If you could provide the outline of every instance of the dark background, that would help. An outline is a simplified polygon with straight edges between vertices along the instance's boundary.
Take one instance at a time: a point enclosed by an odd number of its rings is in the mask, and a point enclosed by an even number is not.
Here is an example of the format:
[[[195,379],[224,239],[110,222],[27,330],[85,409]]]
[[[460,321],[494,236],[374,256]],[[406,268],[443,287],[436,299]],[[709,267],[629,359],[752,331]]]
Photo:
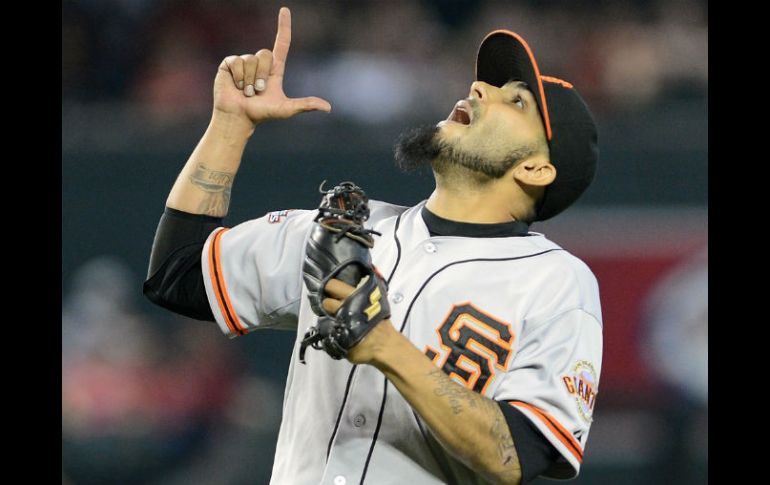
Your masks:
[[[579,484],[704,484],[708,445],[707,318],[708,14],[705,1],[423,1],[292,1],[293,38],[284,85],[289,96],[318,95],[332,102],[333,114],[311,113],[259,126],[249,145],[234,187],[229,226],[276,209],[316,206],[318,183],[352,178],[374,198],[409,205],[426,198],[433,186],[429,174],[401,174],[392,165],[392,141],[405,128],[444,119],[458,99],[466,96],[472,79],[475,48],[488,30],[510,28],[527,38],[544,73],[570,80],[589,102],[600,129],[601,161],[595,182],[574,207],[552,221],[532,226],[586,261],[599,279],[604,317],[605,349],[598,403]],[[64,483],[268,483],[293,334],[266,330],[228,341],[213,324],[193,321],[161,311],[142,298],[141,289],[154,230],[173,181],[206,127],[211,103],[211,83],[221,57],[273,47],[278,1],[219,1],[82,0],[62,2],[62,450]]]

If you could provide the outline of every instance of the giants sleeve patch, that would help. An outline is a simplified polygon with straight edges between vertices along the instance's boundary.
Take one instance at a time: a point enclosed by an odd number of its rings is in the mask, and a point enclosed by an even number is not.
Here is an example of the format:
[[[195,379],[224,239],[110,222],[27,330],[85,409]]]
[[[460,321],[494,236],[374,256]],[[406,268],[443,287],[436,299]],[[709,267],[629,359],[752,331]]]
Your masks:
[[[588,423],[592,423],[592,416],[598,389],[597,374],[592,364],[584,359],[576,363],[569,374],[563,376],[562,378],[566,391],[574,397],[580,417]]]
[[[279,223],[283,221],[289,213],[295,209],[289,209],[287,210],[282,210],[270,212],[266,215],[267,217],[267,222],[271,224]]]

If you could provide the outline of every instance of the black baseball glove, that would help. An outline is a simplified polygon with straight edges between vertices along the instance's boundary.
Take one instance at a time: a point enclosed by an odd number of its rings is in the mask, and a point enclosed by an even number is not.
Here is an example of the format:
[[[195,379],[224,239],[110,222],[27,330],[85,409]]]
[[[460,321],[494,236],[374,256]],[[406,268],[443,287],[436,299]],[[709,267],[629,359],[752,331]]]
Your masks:
[[[308,291],[312,311],[319,317],[317,324],[308,330],[301,344],[299,357],[302,364],[307,346],[325,350],[333,359],[341,359],[379,322],[391,316],[386,296],[387,284],[372,265],[370,250],[374,244],[372,234],[379,234],[372,230],[363,228],[363,224],[369,217],[368,199],[362,189],[351,182],[343,182],[329,191],[321,191],[324,195],[306,246],[306,252],[303,268],[303,278]],[[323,309],[324,287],[333,277],[357,288],[343,302],[336,315],[330,314]]]

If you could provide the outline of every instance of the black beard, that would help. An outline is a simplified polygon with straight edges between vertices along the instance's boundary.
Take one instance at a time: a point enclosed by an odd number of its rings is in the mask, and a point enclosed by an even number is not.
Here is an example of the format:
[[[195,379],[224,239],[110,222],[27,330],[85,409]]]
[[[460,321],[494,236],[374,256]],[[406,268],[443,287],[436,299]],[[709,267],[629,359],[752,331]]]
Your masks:
[[[504,176],[510,168],[521,160],[530,156],[538,150],[533,146],[523,146],[511,152],[502,161],[490,161],[475,155],[457,150],[454,146],[440,140],[438,136],[439,127],[432,125],[425,125],[402,133],[398,138],[394,147],[395,162],[398,168],[406,172],[411,172],[423,166],[430,165],[438,175],[447,175],[458,167],[462,167],[479,177],[479,181],[486,179],[498,179]]]
[[[433,160],[439,156],[441,152],[441,148],[439,144],[437,135],[438,131],[438,127],[434,125],[424,125],[402,133],[395,142],[394,151],[395,162],[397,167],[405,172],[412,172],[417,169],[431,164]]]

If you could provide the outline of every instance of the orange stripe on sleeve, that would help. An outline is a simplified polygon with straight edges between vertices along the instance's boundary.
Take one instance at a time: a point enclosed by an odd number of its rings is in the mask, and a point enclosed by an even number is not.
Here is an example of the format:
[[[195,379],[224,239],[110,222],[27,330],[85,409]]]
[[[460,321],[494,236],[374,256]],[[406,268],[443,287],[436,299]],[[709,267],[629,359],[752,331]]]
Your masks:
[[[519,401],[508,401],[511,405],[527,409],[533,413],[550,429],[554,436],[562,442],[581,464],[583,460],[583,452],[581,446],[569,431],[565,428],[555,419],[547,413],[532,405]]]
[[[244,326],[240,322],[232,305],[227,291],[222,272],[220,249],[220,240],[223,234],[229,230],[226,228],[221,228],[213,237],[208,255],[209,261],[210,277],[213,284],[214,290],[221,313],[227,325],[232,332],[238,335],[245,335]]]

